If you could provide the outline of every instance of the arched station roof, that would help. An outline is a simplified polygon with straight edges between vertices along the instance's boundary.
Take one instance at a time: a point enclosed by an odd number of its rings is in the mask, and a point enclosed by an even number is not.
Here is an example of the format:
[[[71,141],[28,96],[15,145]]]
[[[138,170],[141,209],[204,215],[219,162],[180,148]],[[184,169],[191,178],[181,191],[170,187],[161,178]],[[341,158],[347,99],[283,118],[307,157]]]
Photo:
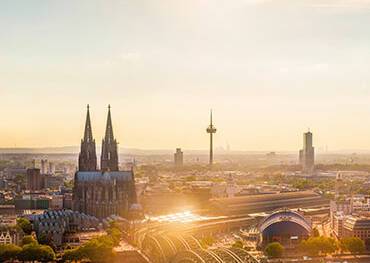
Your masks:
[[[295,211],[289,210],[283,209],[285,210],[280,210],[273,213],[265,218],[260,224],[259,228],[261,233],[262,233],[269,227],[274,224],[284,222],[291,222],[299,225],[305,229],[308,233],[310,233],[312,229],[311,227],[311,223],[302,215]]]

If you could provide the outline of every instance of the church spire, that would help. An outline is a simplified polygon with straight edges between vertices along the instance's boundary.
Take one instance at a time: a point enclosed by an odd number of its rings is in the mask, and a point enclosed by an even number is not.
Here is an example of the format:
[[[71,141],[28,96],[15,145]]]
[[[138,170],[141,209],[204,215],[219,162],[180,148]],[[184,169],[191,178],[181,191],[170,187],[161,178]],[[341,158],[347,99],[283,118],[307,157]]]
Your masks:
[[[89,103],[87,106],[87,113],[85,126],[84,139],[85,142],[89,142],[93,141],[92,130],[91,125],[90,114],[89,107]]]
[[[101,166],[101,170],[106,171],[118,171],[118,159],[117,142],[114,137],[113,133],[113,129],[111,117],[111,108],[109,104],[108,107],[108,114],[106,128],[105,136],[102,142]]]
[[[105,136],[105,140],[106,142],[110,142],[114,141],[113,130],[111,116],[111,108],[109,104],[108,106],[108,114],[106,126]]]
[[[96,151],[95,140],[93,139],[91,123],[90,116],[89,105],[87,105],[87,110],[86,121],[85,126],[84,137],[81,141],[81,147],[79,157],[79,171],[96,171],[97,162]]]

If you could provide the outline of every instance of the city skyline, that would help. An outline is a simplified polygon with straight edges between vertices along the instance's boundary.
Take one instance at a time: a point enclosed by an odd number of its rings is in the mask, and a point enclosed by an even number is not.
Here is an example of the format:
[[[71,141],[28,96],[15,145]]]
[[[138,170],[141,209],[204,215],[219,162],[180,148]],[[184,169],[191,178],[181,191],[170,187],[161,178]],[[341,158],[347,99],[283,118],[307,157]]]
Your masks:
[[[370,0],[76,0],[72,1],[18,0],[2,0],[0,6],[0,262],[195,263],[357,262],[370,263],[370,76]]]
[[[78,145],[74,144],[68,145],[48,145],[26,146],[17,146],[16,144],[12,146],[0,146],[0,150],[9,150],[14,149],[16,152],[18,148],[19,149],[30,150],[47,149],[51,149],[52,151],[65,148],[68,149],[66,152],[78,152]],[[211,147],[217,152],[221,151],[230,152],[267,152],[272,151],[276,152],[293,153],[298,149],[279,149],[269,148],[251,149],[231,148],[229,143],[225,141],[225,144],[216,144],[216,147]],[[317,148],[319,153],[326,153],[330,152],[335,153],[357,151],[360,153],[365,153],[370,152],[370,149],[359,148],[355,149],[354,148],[340,149],[328,149],[328,145],[321,145]],[[132,147],[122,146],[118,148],[124,149],[127,151],[133,150],[144,151],[172,151],[172,148],[160,147],[147,148],[143,147]],[[195,152],[208,151],[209,153],[209,143],[205,148],[185,148],[186,151],[191,151]],[[102,146],[98,139],[97,148],[100,150]],[[104,129],[97,127],[98,132],[102,132]],[[87,104],[88,112],[90,108],[90,104]],[[101,137],[102,139],[105,137],[104,132]],[[307,130],[309,132],[312,130],[308,127]],[[109,103],[108,107],[109,111],[111,107]],[[212,109],[211,111],[211,117],[212,115]],[[95,125],[91,125],[92,128]],[[303,134],[307,134],[304,131]]]
[[[298,1],[282,1],[278,6],[271,1],[242,0],[229,3],[222,1],[189,1],[185,3],[170,1],[95,2],[96,6],[82,1],[75,3],[60,3],[12,1],[0,3],[1,31],[4,37],[0,44],[0,88],[1,104],[0,147],[48,147],[77,145],[82,127],[83,109],[88,102],[91,106],[95,137],[100,141],[104,133],[104,110],[110,102],[116,118],[115,127],[121,147],[147,149],[208,149],[208,136],[203,131],[207,126],[208,110],[214,108],[218,132],[215,136],[215,149],[229,145],[232,150],[295,151],[301,146],[301,134],[309,127],[314,131],[316,149],[327,148],[334,151],[349,149],[370,150],[370,142],[366,139],[370,133],[369,78],[367,71],[370,54],[368,46],[370,31],[364,25],[370,22],[370,1],[364,1]]]

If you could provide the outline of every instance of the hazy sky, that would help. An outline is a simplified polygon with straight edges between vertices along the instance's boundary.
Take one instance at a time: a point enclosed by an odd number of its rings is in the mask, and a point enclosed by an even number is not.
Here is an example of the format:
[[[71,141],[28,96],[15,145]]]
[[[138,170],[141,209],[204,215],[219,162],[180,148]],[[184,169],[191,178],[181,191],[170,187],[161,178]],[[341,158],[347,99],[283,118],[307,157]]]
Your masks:
[[[208,124],[209,109],[213,107],[215,124],[218,129],[215,139],[215,146],[241,150],[297,150],[302,145],[302,134],[309,126],[314,133],[314,143],[317,148],[328,146],[329,150],[344,149],[370,149],[370,1],[362,0],[272,0],[191,0],[181,1],[169,0],[95,1],[91,0],[49,1],[1,0],[0,5],[0,147],[33,147],[78,145],[83,132],[86,104],[90,103],[94,135],[99,144],[103,135],[108,104],[112,104],[112,115],[115,134],[122,147],[204,149],[208,147],[208,137],[205,131]]]

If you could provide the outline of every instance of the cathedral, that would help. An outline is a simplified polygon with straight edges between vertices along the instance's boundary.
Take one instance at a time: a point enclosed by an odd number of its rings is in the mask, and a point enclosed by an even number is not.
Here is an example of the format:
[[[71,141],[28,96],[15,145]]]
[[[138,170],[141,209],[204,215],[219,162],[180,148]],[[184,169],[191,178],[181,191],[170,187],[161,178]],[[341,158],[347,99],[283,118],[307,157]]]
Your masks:
[[[73,194],[73,209],[86,214],[95,216],[101,219],[105,218],[111,215],[118,215],[123,217],[127,217],[131,208],[134,207],[137,201],[136,198],[134,175],[133,171],[119,171],[118,150],[118,144],[113,134],[111,114],[109,105],[105,135],[102,142],[101,162],[99,171],[97,164],[96,145],[93,137],[90,116],[89,107],[88,105],[84,136],[81,142],[81,147],[78,162],[78,170],[75,175]]]

